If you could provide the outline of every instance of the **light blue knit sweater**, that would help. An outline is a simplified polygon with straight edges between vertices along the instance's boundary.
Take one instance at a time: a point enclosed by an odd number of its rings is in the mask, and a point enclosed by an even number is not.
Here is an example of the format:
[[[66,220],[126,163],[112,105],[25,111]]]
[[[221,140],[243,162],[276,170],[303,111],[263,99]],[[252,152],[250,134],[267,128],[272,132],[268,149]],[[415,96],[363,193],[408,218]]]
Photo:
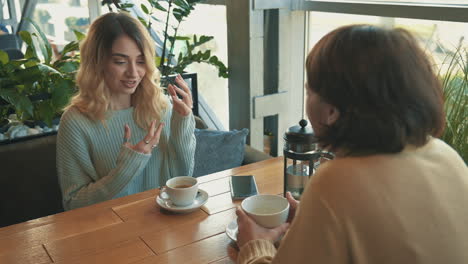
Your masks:
[[[193,115],[182,117],[176,111],[172,112],[172,106],[170,105],[163,120],[165,124],[160,139],[158,147],[153,150],[152,154],[145,154],[139,153],[123,145],[124,125],[128,124],[131,129],[131,143],[135,144],[144,138],[147,132],[137,126],[133,118],[133,108],[110,112],[105,127],[102,122],[96,122],[89,119],[75,108],[70,109],[62,115],[57,141],[57,168],[63,199],[63,205],[66,210],[82,207],[103,201],[136,193],[164,185],[167,179],[177,176],[192,175],[196,142],[194,134],[195,122]]]

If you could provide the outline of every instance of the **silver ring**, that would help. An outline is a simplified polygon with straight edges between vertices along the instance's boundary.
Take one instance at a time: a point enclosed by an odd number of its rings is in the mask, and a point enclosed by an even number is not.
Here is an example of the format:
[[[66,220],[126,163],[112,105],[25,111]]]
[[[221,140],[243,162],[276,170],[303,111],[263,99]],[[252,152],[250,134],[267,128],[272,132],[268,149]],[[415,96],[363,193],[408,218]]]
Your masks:
[[[157,144],[153,145],[152,144],[152,148],[156,148],[157,146]]]
[[[148,140],[143,141],[146,143],[144,144],[149,144],[150,141]]]

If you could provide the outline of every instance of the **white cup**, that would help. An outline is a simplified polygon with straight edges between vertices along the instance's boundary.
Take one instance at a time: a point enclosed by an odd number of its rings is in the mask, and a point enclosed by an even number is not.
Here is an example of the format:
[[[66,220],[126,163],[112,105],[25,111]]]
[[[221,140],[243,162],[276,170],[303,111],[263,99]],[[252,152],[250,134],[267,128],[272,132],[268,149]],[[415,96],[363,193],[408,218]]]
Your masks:
[[[269,228],[273,228],[285,223],[288,217],[289,211],[289,203],[287,199],[281,196],[275,195],[256,195],[247,198],[243,200],[241,204],[241,208],[258,224],[264,227]]]
[[[164,200],[169,199],[174,205],[179,206],[187,206],[193,204],[197,194],[198,190],[198,179],[188,176],[179,176],[170,179],[166,182],[166,186],[163,187],[160,192],[159,197]]]

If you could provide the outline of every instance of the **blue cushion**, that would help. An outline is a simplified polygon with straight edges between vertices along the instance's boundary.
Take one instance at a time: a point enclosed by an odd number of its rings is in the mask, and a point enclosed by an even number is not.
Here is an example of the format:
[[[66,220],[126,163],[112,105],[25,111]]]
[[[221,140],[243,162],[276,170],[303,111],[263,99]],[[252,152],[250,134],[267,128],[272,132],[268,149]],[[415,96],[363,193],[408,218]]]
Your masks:
[[[241,130],[223,131],[200,129],[195,129],[196,142],[195,158],[195,162],[193,176],[196,177],[240,166],[244,158],[244,150],[246,141],[246,137],[249,132],[247,128]]]

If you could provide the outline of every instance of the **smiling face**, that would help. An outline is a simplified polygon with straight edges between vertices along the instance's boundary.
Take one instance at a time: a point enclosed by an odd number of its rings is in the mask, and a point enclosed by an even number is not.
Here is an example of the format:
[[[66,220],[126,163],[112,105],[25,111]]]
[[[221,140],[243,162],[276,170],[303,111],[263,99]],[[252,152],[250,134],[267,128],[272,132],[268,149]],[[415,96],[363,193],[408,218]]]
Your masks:
[[[104,73],[104,80],[110,92],[114,104],[129,104],[131,95],[135,92],[146,72],[145,60],[143,54],[135,41],[126,35],[122,35],[113,42],[111,56],[106,64],[106,67]]]

